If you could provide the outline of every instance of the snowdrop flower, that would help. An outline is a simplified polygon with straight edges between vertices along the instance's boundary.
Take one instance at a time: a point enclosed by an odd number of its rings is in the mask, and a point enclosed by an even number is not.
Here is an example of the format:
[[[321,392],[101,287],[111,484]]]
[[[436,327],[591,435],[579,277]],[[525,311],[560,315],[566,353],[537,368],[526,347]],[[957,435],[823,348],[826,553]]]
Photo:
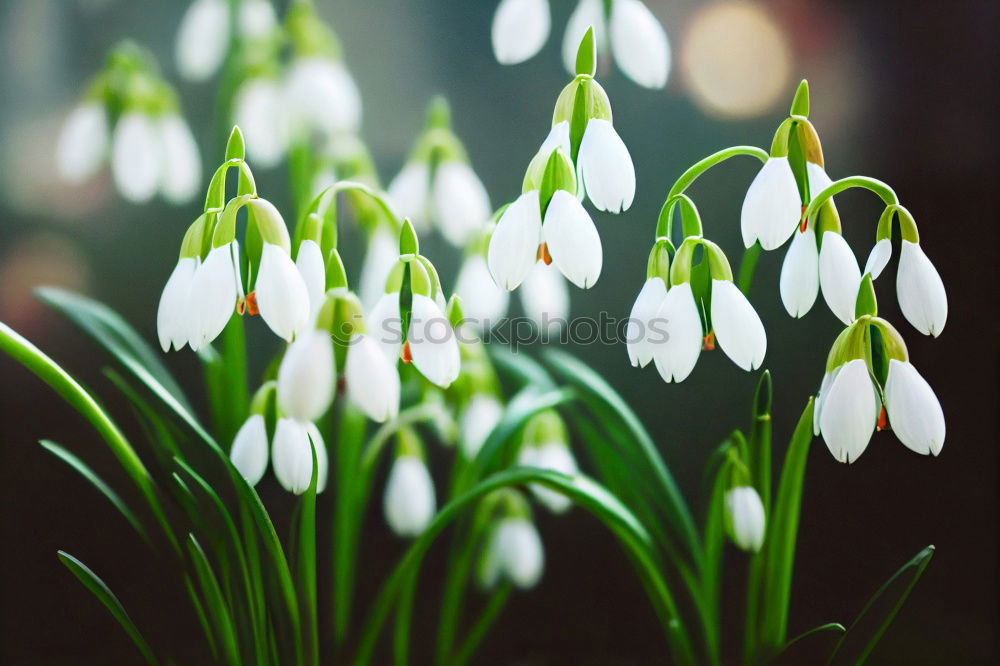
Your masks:
[[[579,471],[576,461],[568,447],[563,441],[552,441],[536,446],[526,446],[521,450],[518,460],[518,464],[552,470],[570,476],[575,476]],[[554,513],[559,514],[565,513],[570,507],[572,503],[569,498],[558,492],[545,487],[540,484],[530,484],[531,491],[539,501]]]
[[[250,486],[256,485],[261,479],[266,471],[268,460],[268,442],[265,422],[263,414],[251,414],[240,428],[235,437],[230,452],[230,458],[233,464]]]
[[[549,35],[551,18],[548,0],[501,0],[494,15],[491,34],[494,53],[498,62],[506,65],[520,63],[534,56],[543,46]]]
[[[406,340],[413,365],[431,382],[446,389],[458,376],[460,368],[460,354],[456,335],[443,311],[433,299],[426,295],[415,293],[412,299],[412,307],[409,327]]]
[[[783,244],[792,234],[798,225],[801,212],[801,200],[788,157],[786,155],[777,157],[773,156],[768,159],[756,176],[750,186],[744,200],[741,213],[741,230],[745,247],[750,247],[758,240],[764,250],[774,250]]]
[[[663,279],[657,276],[647,278],[631,310],[626,330],[626,342],[629,358],[633,367],[645,367],[653,358],[655,347],[650,341],[650,331],[662,304],[667,294],[667,288]]]
[[[729,489],[725,496],[725,512],[727,532],[735,544],[743,550],[755,553],[759,551],[763,544],[765,533],[765,511],[761,500],[756,490],[750,486],[740,486]]]
[[[113,137],[111,163],[114,181],[118,190],[124,198],[134,203],[144,203],[152,198],[161,182],[163,165],[162,158],[162,144],[156,123],[152,117],[140,111],[126,111],[118,121],[115,128]]]
[[[289,140],[285,104],[284,89],[278,80],[264,76],[252,78],[241,84],[234,101],[234,115],[236,123],[244,133],[249,154],[255,165],[266,168],[275,166],[284,156],[287,150]]]
[[[310,297],[307,285],[288,252],[288,233],[281,215],[271,203],[257,197],[246,204],[252,211],[264,239],[261,259],[252,299],[265,323],[280,337],[289,341],[309,324]]]
[[[577,48],[588,27],[593,26],[599,43],[603,46],[609,38],[613,57],[619,68],[634,82],[646,88],[661,88],[665,86],[670,68],[670,53],[668,40],[665,31],[650,10],[639,0],[611,0],[610,5],[610,15],[607,23],[603,0],[581,0],[569,19],[563,41],[563,60],[568,71],[574,72]]]
[[[736,365],[747,371],[752,371],[760,366],[766,352],[766,335],[760,318],[745,296],[731,280],[712,279],[711,311],[712,324],[717,339],[722,349]]]
[[[888,376],[885,387],[885,406],[890,424],[897,437],[905,446],[919,454],[938,456],[944,443],[946,429],[942,408],[932,388],[909,361],[890,359]]]
[[[204,81],[216,72],[224,59],[229,43],[229,4],[223,0],[195,0],[188,8],[182,19],[175,47],[175,56],[179,72],[183,78],[193,81]]]
[[[162,293],[157,312],[157,329],[160,345],[164,352],[183,348],[188,342],[190,332],[189,305],[191,298],[191,289],[200,261],[199,256],[189,257],[182,256],[178,261],[169,278]]]
[[[570,310],[570,295],[566,280],[556,267],[538,261],[525,279],[519,292],[521,306],[525,314],[539,326],[543,333],[556,332],[566,325]]]
[[[629,152],[609,120],[593,118],[587,124],[579,149],[578,164],[587,196],[598,210],[619,213],[629,208],[633,202],[635,191],[635,171]]]
[[[319,56],[309,56],[295,59],[289,68],[285,86],[285,98],[287,102],[289,118],[293,126],[311,129],[330,135],[340,131],[356,132],[360,128],[361,114],[361,97],[353,78],[345,66],[340,62],[331,58]]]
[[[435,219],[439,222],[441,232],[452,244],[460,246],[465,244],[469,238],[481,229],[484,221],[489,218],[491,210],[489,198],[485,188],[479,178],[468,164],[458,161],[448,161],[438,165],[434,175],[431,204]]]
[[[467,318],[481,330],[485,330],[505,316],[509,305],[509,293],[495,284],[490,274],[486,260],[480,252],[472,252],[464,261],[457,277],[455,291],[462,300],[464,313]]]
[[[840,367],[819,407],[820,431],[830,451],[838,461],[848,463],[856,461],[866,448],[874,431],[881,407],[879,398],[870,376],[867,364],[863,359],[853,359]]]
[[[235,311],[237,304],[244,297],[239,267],[239,255],[238,242],[234,240],[221,246],[212,248],[202,263],[198,265],[191,281],[190,296],[190,320],[189,340],[192,350],[197,351],[215,339],[223,330]]]
[[[825,215],[836,215],[832,201],[828,201],[820,210],[815,221],[811,221],[794,233],[782,265],[779,283],[780,296],[786,311],[793,317],[798,318],[803,316],[810,310],[816,299],[819,289],[819,253],[815,229]],[[833,183],[821,165],[807,161],[806,168],[809,179],[810,193],[814,196]]]
[[[56,163],[60,176],[66,181],[72,184],[79,184],[92,175],[99,169],[107,153],[110,140],[107,113],[103,105],[96,101],[86,101],[69,113],[64,124],[57,143]]]
[[[390,291],[383,294],[371,309],[365,319],[371,323],[371,334],[382,350],[384,355],[391,360],[399,359],[403,340],[402,322],[399,304],[400,296],[399,291]]]
[[[503,406],[493,394],[478,392],[472,398],[462,412],[459,421],[460,444],[463,455],[469,460],[474,459],[503,415]]]
[[[481,574],[482,581],[486,587],[493,587],[501,578],[505,578],[521,589],[529,589],[535,586],[541,578],[544,566],[544,552],[541,539],[536,528],[529,518],[518,516],[502,518],[494,528],[487,549]]]
[[[397,357],[390,358],[386,357],[380,345],[368,334],[358,333],[351,338],[344,369],[347,391],[350,401],[371,419],[380,423],[394,418],[398,415],[400,396],[400,381],[395,362]]]
[[[388,477],[384,498],[384,511],[387,522],[394,533],[402,537],[415,537],[420,535],[431,521],[436,511],[436,503],[433,481],[423,460],[418,457],[407,455],[400,455],[395,461]]]
[[[326,288],[326,268],[321,249],[318,243],[314,240],[306,238],[300,243],[295,265],[306,287],[309,303],[309,320],[313,321],[325,298]]]
[[[871,274],[873,280],[879,277],[891,258],[891,241],[888,237],[878,240],[870,253],[862,274]]]
[[[326,486],[328,471],[328,456],[323,438],[314,424],[309,422],[303,422],[288,418],[280,418],[277,423],[271,453],[273,470],[278,481],[284,489],[297,495],[308,491],[313,471],[312,464],[313,450],[317,461],[317,493],[322,492]]]
[[[833,314],[845,324],[849,324],[854,321],[857,297],[862,277],[856,258],[843,236],[833,231],[826,231],[823,235],[819,259],[819,280],[824,299]]]
[[[315,421],[325,413],[333,400],[336,378],[333,344],[329,331],[321,329],[311,329],[302,335],[289,346],[279,366],[277,378],[277,404],[283,414],[300,421]]]
[[[663,341],[654,346],[653,357],[656,368],[665,382],[680,382],[687,378],[693,369],[702,349],[703,332],[701,320],[696,302],[689,282],[682,282],[671,287],[667,292],[656,315],[657,319],[666,322],[667,335]]]
[[[488,253],[488,267],[497,285],[507,290],[513,290],[521,284],[535,264],[541,236],[541,215],[538,190],[529,190],[508,206],[500,218],[491,238]]]
[[[197,145],[187,124],[179,114],[171,112],[160,117],[157,123],[162,163],[160,168],[159,185],[164,196],[170,203],[181,204],[191,200],[198,191],[201,178],[201,168],[200,157]]]
[[[378,226],[369,238],[367,250],[361,272],[360,281],[360,298],[366,310],[370,312],[378,300],[383,296],[386,280],[398,258],[398,242],[384,226]]]
[[[918,243],[910,241],[904,238],[901,242],[901,250],[896,283],[897,298],[902,312],[908,322],[923,334],[937,337],[943,329],[947,318],[948,307],[946,294],[941,277]]]

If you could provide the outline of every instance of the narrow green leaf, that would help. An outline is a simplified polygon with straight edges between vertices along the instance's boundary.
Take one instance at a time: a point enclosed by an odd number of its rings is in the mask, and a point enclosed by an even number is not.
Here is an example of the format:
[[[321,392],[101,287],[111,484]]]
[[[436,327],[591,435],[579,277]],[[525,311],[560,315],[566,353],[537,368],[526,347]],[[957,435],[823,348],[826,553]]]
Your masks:
[[[454,657],[450,662],[450,666],[463,666],[467,664],[502,611],[512,591],[512,586],[508,583],[503,583],[491,592],[489,599],[483,610],[473,626],[467,633],[465,639]]]
[[[308,489],[302,496],[299,513],[298,536],[298,569],[300,589],[300,598],[303,604],[306,621],[302,642],[306,645],[305,658],[307,662],[319,666],[318,613],[317,608],[316,531],[316,497],[318,474],[318,460],[315,448],[319,444],[313,441],[310,450],[312,458],[311,477]]]
[[[840,623],[832,622],[815,627],[800,634],[786,643],[780,654],[776,657],[770,666],[798,666],[802,664],[819,664],[828,656],[836,643],[846,630]]]
[[[151,649],[125,610],[121,603],[100,577],[75,557],[63,551],[58,551],[57,555],[61,561],[80,581],[108,610],[114,618],[122,627],[138,648],[147,662],[156,665],[158,661]]]
[[[918,553],[883,584],[869,600],[841,638],[830,657],[827,664],[855,664],[859,666],[865,662],[909,596],[933,556],[935,549],[933,545],[929,545]]]
[[[211,619],[218,643],[221,644],[227,662],[234,666],[240,666],[239,643],[233,625],[230,611],[226,604],[217,578],[203,550],[193,534],[189,534],[187,542],[188,550],[207,605],[207,614]]]
[[[751,247],[745,250],[738,269],[736,283],[741,292],[745,295],[749,297],[749,291],[751,287],[757,263],[762,249],[759,243],[755,242]]]
[[[355,585],[355,571],[361,520],[369,495],[368,491],[370,476],[374,467],[374,460],[359,470],[360,453],[366,429],[366,418],[360,411],[348,405],[343,405],[340,415],[337,445],[333,458],[336,476],[336,485],[333,491],[337,497],[334,508],[333,541],[333,591],[334,637],[336,645],[342,645],[346,638],[350,626],[351,610]]]

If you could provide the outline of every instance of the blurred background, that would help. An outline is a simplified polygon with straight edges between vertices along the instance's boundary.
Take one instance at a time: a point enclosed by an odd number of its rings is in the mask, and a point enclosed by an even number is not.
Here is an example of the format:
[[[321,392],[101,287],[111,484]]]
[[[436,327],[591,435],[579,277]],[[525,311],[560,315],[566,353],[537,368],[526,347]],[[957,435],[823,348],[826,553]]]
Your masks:
[[[939,548],[923,579],[872,657],[880,664],[997,664],[997,639],[997,325],[995,208],[985,201],[995,184],[995,107],[991,104],[1000,2],[647,0],[669,35],[673,63],[666,91],[642,90],[606,61],[598,74],[615,107],[615,124],[635,160],[638,183],[635,205],[624,216],[594,214],[605,247],[605,273],[593,290],[572,292],[573,314],[627,316],[642,280],[657,213],[670,184],[689,164],[726,145],[768,145],[801,77],[811,81],[813,122],[822,137],[830,176],[869,175],[889,182],[920,224],[922,244],[944,279],[950,302],[949,324],[938,340],[923,337],[903,320],[894,297],[895,262],[879,281],[880,313],[899,325],[916,366],[935,389],[945,410],[949,437],[939,459],[916,456],[887,433],[877,434],[862,459],[850,466],[837,464],[817,438],[808,467],[789,633],[830,621],[849,622],[885,578],[927,543]],[[104,300],[154,342],[156,305],[185,228],[200,211],[198,202],[179,209],[157,201],[139,208],[119,199],[106,171],[77,189],[60,184],[52,160],[59,127],[112,45],[131,36],[155,52],[201,145],[206,170],[220,160],[212,84],[180,84],[173,68],[174,37],[186,2],[8,0],[0,6],[0,307],[0,317],[109,399],[110,412],[128,421],[128,411],[99,372],[105,361],[84,336],[35,300],[31,289],[40,284],[62,285]],[[45,436],[77,450],[112,480],[119,473],[100,441],[47,387],[6,358],[0,358],[0,491],[2,495],[0,661],[6,664],[135,664],[139,656],[112,619],[55,559],[58,547],[71,551],[104,575],[153,644],[191,645],[190,655],[202,654],[200,636],[181,595],[168,588],[155,560],[101,497],[34,442]],[[553,32],[542,54],[519,66],[497,65],[488,41],[495,2],[372,1],[317,3],[338,32],[364,100],[364,132],[385,182],[402,166],[432,94],[443,93],[452,103],[453,123],[496,206],[518,195],[524,168],[547,131],[555,96],[568,79],[559,57],[563,25],[574,3],[553,0]],[[620,550],[598,523],[578,510],[560,518],[537,511],[546,550],[546,574],[536,591],[516,595],[474,662],[481,664],[663,664],[663,642],[642,590]],[[697,513],[703,510],[702,470],[710,452],[733,427],[746,427],[756,374],[742,373],[719,352],[704,355],[693,375],[681,385],[664,385],[653,369],[632,369],[623,346],[592,345],[569,350],[603,373],[646,423]],[[785,315],[776,288],[783,251],[763,255],[751,295],[770,337],[765,365],[774,375],[776,457],[782,452],[809,394],[817,389],[829,345],[842,326],[820,302],[799,322]],[[756,167],[753,160],[734,160],[691,188],[709,234],[735,259],[741,251],[738,212]],[[387,531],[373,501],[358,581],[361,600],[370,595],[405,547]],[[873,239],[880,203],[855,191],[837,199],[846,235],[862,260]],[[443,557],[428,558],[417,608],[417,628],[433,626]],[[290,201],[285,169],[257,172],[258,187],[280,206]],[[424,249],[451,282],[459,257],[441,240],[429,237]],[[739,618],[743,557],[727,551],[730,613]],[[167,359],[184,386],[201,386],[197,362],[187,350]],[[260,488],[265,503],[280,515],[292,501],[268,475]],[[360,265],[354,237],[344,253],[350,270]],[[436,450],[431,455],[442,464],[451,453]],[[417,658],[432,646],[418,639]]]

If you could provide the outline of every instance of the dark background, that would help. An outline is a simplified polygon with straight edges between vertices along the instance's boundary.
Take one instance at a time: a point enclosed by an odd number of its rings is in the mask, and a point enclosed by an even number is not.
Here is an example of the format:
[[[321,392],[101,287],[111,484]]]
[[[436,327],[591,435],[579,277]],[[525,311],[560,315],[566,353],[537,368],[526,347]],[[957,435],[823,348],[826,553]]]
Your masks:
[[[608,65],[600,75],[615,108],[615,122],[635,159],[639,184],[634,207],[623,216],[595,215],[605,246],[605,273],[594,290],[572,293],[574,314],[626,316],[640,284],[657,211],[668,186],[687,165],[719,148],[743,142],[767,147],[799,77],[811,79],[814,118],[833,178],[859,173],[887,180],[919,221],[922,244],[944,278],[950,301],[949,323],[939,340],[923,337],[902,320],[894,296],[895,259],[878,284],[881,313],[898,324],[917,367],[936,390],[946,414],[949,436],[939,459],[916,456],[887,433],[878,434],[857,464],[841,466],[816,439],[808,467],[790,624],[791,634],[827,621],[849,622],[881,582],[922,547],[933,542],[938,550],[918,587],[874,654],[872,664],[998,664],[997,552],[996,227],[994,107],[998,2],[894,1],[825,2],[788,0],[754,3],[783,34],[791,58],[778,95],[753,117],[726,117],[691,93],[698,74],[681,63],[690,26],[726,2],[648,1],[670,35],[674,64],[666,92],[641,90]],[[63,118],[112,43],[131,35],[153,48],[173,81],[173,40],[183,3],[14,0],[0,6],[0,315],[105,397],[113,415],[128,422],[129,411],[99,372],[105,360],[80,333],[32,300],[29,288],[43,282],[69,285],[108,302],[154,341],[155,306],[182,233],[197,207],[129,206],[114,196],[107,174],[80,189],[65,188],[50,173],[54,137]],[[119,487],[122,475],[95,434],[39,381],[5,358],[1,362],[0,488],[2,493],[0,662],[14,664],[136,664],[136,651],[108,615],[55,559],[59,547],[74,553],[104,577],[154,645],[172,645],[181,656],[204,654],[199,631],[163,568],[103,499],[34,443],[43,436],[69,446]],[[444,92],[453,104],[454,125],[497,205],[516,196],[526,162],[545,132],[553,103],[566,78],[557,55],[570,2],[553,1],[553,34],[540,56],[518,67],[497,66],[489,48],[489,24],[496,2],[320,2],[340,34],[365,100],[365,132],[386,181],[402,163],[431,93]],[[533,593],[515,595],[475,664],[662,664],[663,640],[629,564],[601,526],[578,510],[558,519],[538,510],[547,559],[544,580]],[[623,348],[595,345],[570,350],[601,371],[640,414],[696,511],[702,511],[700,476],[710,450],[734,427],[745,427],[756,376],[741,372],[720,353],[703,355],[693,376],[681,385],[664,385],[653,370],[633,370]],[[817,389],[827,349],[840,326],[820,300],[804,320],[792,321],[781,308],[776,285],[783,250],[762,257],[752,295],[769,334],[767,365],[774,377],[777,457],[810,393]],[[692,188],[710,235],[735,259],[739,250],[739,206],[756,167],[737,160]],[[368,519],[359,577],[360,599],[367,598],[403,549],[374,511]],[[880,208],[871,196],[852,192],[837,199],[847,236],[863,263]],[[431,645],[443,553],[428,558],[417,608],[417,656]],[[183,108],[206,150],[220,141],[211,128],[211,85],[180,85]],[[728,550],[727,616],[739,617],[743,556]],[[278,169],[257,176],[264,195],[287,207],[286,176]],[[292,503],[269,476],[260,487],[264,501],[277,516],[287,516]],[[188,351],[168,358],[185,387],[201,385],[194,357]],[[457,266],[443,243],[430,238],[424,248],[450,281]],[[450,454],[437,448],[431,453],[441,470]]]

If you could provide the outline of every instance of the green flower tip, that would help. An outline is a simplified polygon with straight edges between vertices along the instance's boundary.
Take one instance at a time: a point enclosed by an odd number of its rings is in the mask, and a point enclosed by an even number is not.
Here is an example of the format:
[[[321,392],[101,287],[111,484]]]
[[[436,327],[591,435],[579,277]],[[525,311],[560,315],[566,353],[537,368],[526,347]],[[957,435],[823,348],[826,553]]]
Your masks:
[[[245,160],[245,141],[242,133],[238,125],[234,125],[227,142],[225,154],[225,160],[228,161],[234,159]]]
[[[463,309],[461,299],[457,294],[453,294],[447,304],[447,310],[446,315],[452,328],[457,328],[464,318]]]
[[[594,76],[596,73],[596,43],[593,26],[590,26],[584,35],[578,48],[575,66],[576,74],[581,75]]]
[[[435,128],[449,128],[451,115],[450,106],[445,97],[441,95],[437,95],[429,102],[426,114],[426,124],[428,129]]]
[[[419,244],[416,232],[410,219],[408,217],[403,219],[403,224],[401,229],[399,243],[399,249],[400,255],[415,255],[419,254]]]
[[[799,84],[792,102],[789,115],[796,116],[808,117],[810,110],[809,88],[807,79],[803,79]]]
[[[876,295],[874,289],[872,277],[870,273],[866,273],[860,285],[856,301],[855,314],[855,318],[859,318],[865,315],[877,316],[878,312]]]

